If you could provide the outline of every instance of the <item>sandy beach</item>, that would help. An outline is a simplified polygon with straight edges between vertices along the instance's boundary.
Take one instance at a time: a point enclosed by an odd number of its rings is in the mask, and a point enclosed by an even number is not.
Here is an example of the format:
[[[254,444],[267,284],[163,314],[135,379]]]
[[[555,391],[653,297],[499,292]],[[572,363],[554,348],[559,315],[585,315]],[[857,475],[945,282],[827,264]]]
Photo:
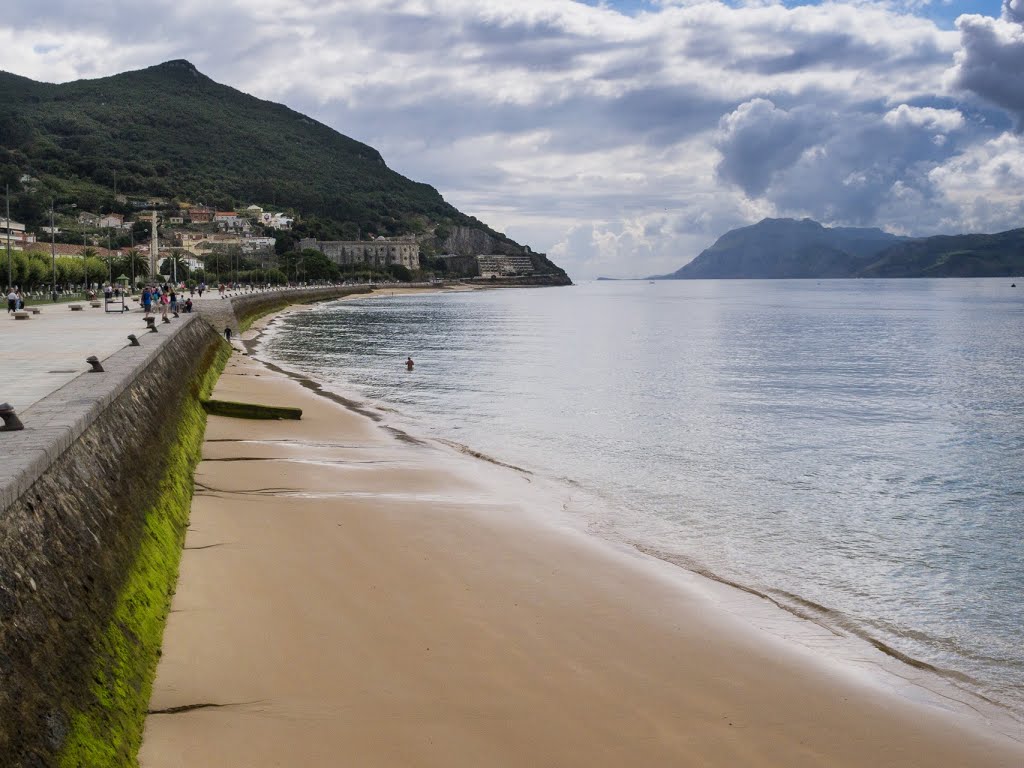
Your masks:
[[[216,398],[303,408],[302,421],[256,421],[210,417],[177,591],[166,631],[140,759],[144,768],[302,766],[1013,766],[1024,765],[1024,744],[969,722],[962,712],[912,700],[817,658],[808,650],[757,630],[719,606],[710,594],[670,575],[673,567],[638,554],[627,556],[606,543],[546,521],[530,477],[403,434],[309,390],[297,381],[236,353],[213,393]]]

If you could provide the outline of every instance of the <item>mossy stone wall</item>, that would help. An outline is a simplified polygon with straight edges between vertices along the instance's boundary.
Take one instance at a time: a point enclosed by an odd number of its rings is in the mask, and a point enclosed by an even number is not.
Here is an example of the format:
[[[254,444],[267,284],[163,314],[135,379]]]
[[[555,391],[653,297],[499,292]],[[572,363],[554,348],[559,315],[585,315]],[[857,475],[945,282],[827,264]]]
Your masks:
[[[200,451],[206,419],[200,401],[208,394],[227,359],[228,347],[206,322],[192,322],[182,329],[106,409],[13,504],[0,512],[0,764],[6,768],[35,768],[43,766],[134,766],[166,614],[174,587],[192,491],[192,476]]]

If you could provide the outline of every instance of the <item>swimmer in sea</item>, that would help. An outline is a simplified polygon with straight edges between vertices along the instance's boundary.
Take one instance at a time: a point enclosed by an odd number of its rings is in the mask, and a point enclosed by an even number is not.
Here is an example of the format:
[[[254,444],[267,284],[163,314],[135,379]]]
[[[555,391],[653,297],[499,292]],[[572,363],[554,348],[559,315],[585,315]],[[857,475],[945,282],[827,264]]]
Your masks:
[[[411,357],[407,357],[406,364],[407,371],[412,371],[414,367],[414,363]]]

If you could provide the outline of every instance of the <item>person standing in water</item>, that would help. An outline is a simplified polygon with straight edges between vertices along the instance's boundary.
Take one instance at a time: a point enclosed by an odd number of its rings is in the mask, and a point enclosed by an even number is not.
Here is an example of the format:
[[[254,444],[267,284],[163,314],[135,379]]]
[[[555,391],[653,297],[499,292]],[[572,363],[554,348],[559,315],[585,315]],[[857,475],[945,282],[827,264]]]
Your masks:
[[[405,363],[407,370],[407,371],[411,372],[413,370],[414,366],[414,362],[411,357],[407,357],[406,363]]]

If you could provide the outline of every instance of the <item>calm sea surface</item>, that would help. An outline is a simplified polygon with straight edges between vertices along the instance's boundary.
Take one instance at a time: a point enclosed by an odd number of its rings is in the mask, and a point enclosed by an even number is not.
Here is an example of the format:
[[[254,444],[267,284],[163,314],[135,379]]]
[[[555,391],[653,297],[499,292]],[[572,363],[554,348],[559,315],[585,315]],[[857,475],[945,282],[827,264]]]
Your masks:
[[[969,675],[976,690],[1021,712],[1024,704],[1024,288],[999,280],[701,281],[597,283],[562,289],[527,289],[396,297],[325,305],[286,318],[266,337],[261,354],[368,400],[389,404],[425,434],[448,439],[550,478],[601,502],[581,505],[577,512],[591,528],[763,591],[779,601],[938,667]],[[417,361],[411,376],[403,368],[407,353]]]

